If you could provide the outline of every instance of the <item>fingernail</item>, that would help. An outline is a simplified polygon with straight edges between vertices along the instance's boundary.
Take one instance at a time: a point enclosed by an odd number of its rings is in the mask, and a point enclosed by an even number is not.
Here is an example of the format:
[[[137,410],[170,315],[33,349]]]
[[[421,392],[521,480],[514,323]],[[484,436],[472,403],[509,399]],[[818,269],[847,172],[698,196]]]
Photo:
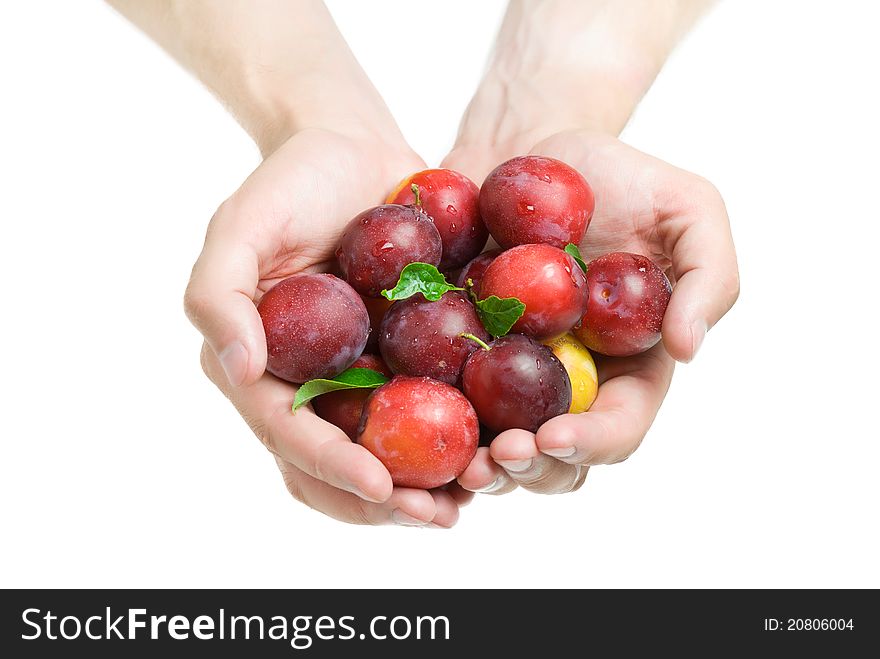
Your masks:
[[[218,358],[228,380],[232,386],[237,387],[241,385],[244,381],[246,376],[248,361],[248,355],[247,351],[239,341],[234,341],[218,354]]]
[[[367,501],[375,503],[383,503],[384,500],[375,498],[367,495],[362,490],[357,487],[353,485],[348,484],[344,484],[342,489],[344,489],[354,494],[360,498]]]
[[[428,522],[416,518],[406,513],[399,509],[392,510],[391,519],[395,524],[405,526],[425,526]]]
[[[691,333],[692,335],[691,339],[692,343],[691,360],[695,357],[705,338],[707,331],[707,326],[704,320],[698,320],[693,323],[691,327]]]
[[[544,449],[541,451],[546,455],[557,458],[565,458],[574,455],[576,449],[573,447],[564,447],[560,448],[556,448]]]
[[[438,529],[449,530],[450,528],[451,527],[443,526],[432,522],[427,524],[425,528]]]
[[[503,476],[498,476],[491,484],[485,487],[474,490],[473,491],[477,493],[490,493],[495,491],[499,489],[504,485],[505,479]]]
[[[534,460],[530,459],[526,459],[524,460],[497,460],[497,464],[508,471],[517,473],[527,471],[531,466]]]

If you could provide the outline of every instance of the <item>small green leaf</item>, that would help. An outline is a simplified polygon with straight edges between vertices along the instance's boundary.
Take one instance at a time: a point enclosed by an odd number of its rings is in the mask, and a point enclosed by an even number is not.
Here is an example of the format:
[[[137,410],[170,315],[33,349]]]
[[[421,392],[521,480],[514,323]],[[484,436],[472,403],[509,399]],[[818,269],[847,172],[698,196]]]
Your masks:
[[[486,330],[494,337],[504,336],[524,313],[527,306],[516,297],[502,298],[492,295],[485,299],[475,301],[477,312]]]
[[[393,301],[405,299],[420,292],[428,301],[438,301],[447,291],[465,290],[448,283],[442,273],[434,266],[426,263],[415,262],[409,264],[402,270],[397,285],[391,290],[384,290],[380,293],[386,298]]]
[[[387,377],[381,373],[367,368],[349,368],[332,379],[319,379],[311,380],[301,385],[296,394],[292,408],[294,412],[300,407],[304,405],[317,396],[334,391],[349,389],[375,389],[388,381]]]
[[[579,249],[576,245],[572,243],[568,243],[564,249],[564,251],[572,257],[586,274],[587,266],[580,253]]]

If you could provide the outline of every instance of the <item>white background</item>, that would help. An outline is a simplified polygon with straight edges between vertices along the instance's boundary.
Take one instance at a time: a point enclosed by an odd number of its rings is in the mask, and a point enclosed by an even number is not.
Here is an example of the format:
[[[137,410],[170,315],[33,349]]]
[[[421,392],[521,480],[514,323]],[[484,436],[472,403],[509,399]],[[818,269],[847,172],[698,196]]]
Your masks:
[[[211,96],[137,31],[99,2],[9,2],[0,9],[0,223],[0,340],[0,586],[465,587],[511,586],[880,587],[878,368],[880,133],[878,9],[872,2],[724,2],[677,50],[622,137],[632,145],[712,179],[727,199],[739,253],[743,292],[738,306],[710,334],[696,362],[679,369],[663,409],[642,448],[625,464],[594,469],[578,494],[549,498],[518,492],[501,498],[479,496],[453,531],[349,527],[299,505],[287,495],[273,461],[198,367],[199,336],[182,315],[181,296],[211,212],[259,162],[255,148]],[[502,9],[502,2],[334,2],[330,9],[415,148],[434,165],[451,145],[459,117],[481,74]],[[410,71],[421,72],[419,89],[407,83]]]

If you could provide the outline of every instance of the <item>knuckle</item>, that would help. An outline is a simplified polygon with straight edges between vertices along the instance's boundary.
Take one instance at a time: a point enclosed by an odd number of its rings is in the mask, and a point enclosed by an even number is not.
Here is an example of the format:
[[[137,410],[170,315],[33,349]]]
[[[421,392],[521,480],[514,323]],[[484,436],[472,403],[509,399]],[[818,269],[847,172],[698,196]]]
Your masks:
[[[203,343],[200,353],[199,359],[201,368],[203,372],[209,379],[213,381],[212,372],[210,365],[210,358],[209,351],[211,350],[207,343]]]
[[[345,520],[349,523],[357,525],[376,525],[368,508],[370,504],[359,498],[355,497],[355,501],[349,512],[349,518]]]
[[[211,296],[201,288],[196,278],[192,277],[185,291],[183,300],[185,313],[192,323],[198,326],[201,322],[208,314],[211,307]]]
[[[312,467],[314,476],[320,480],[327,482],[329,472],[333,470],[333,449],[335,448],[333,440],[329,440],[322,443],[317,449]]]
[[[280,443],[279,436],[281,432],[278,428],[279,424],[278,421],[279,417],[288,413],[288,407],[285,405],[278,408],[266,418],[263,418],[246,410],[240,409],[239,412],[257,437],[269,452],[276,456],[283,458],[279,450]]]
[[[606,464],[618,464],[627,460],[637,451],[645,437],[645,433],[640,433],[633,442],[629,443],[622,451],[610,457]]]
[[[299,502],[311,507],[301,483],[291,471],[282,468],[282,476],[287,490],[292,497]]]
[[[732,307],[737,301],[739,298],[741,290],[741,283],[738,269],[734,266],[733,270],[722,280],[722,290],[724,291],[725,299],[728,308]]]

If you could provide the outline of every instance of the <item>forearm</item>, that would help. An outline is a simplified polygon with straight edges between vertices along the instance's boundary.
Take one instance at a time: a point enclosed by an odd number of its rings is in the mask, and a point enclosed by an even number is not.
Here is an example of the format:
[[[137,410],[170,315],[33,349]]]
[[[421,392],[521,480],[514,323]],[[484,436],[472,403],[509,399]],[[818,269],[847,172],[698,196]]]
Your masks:
[[[500,31],[487,73],[462,122],[458,143],[490,140],[492,144],[535,142],[552,133],[572,129],[594,129],[616,135],[622,130],[640,99],[650,86],[674,46],[712,1],[704,0],[511,0]]]
[[[270,153],[293,132],[312,127],[327,128],[355,136],[387,135],[390,130],[398,138],[399,132],[380,96],[362,70],[335,25],[323,2],[316,0],[107,0],[110,4],[138,26],[217,95],[255,140],[264,154]]]

